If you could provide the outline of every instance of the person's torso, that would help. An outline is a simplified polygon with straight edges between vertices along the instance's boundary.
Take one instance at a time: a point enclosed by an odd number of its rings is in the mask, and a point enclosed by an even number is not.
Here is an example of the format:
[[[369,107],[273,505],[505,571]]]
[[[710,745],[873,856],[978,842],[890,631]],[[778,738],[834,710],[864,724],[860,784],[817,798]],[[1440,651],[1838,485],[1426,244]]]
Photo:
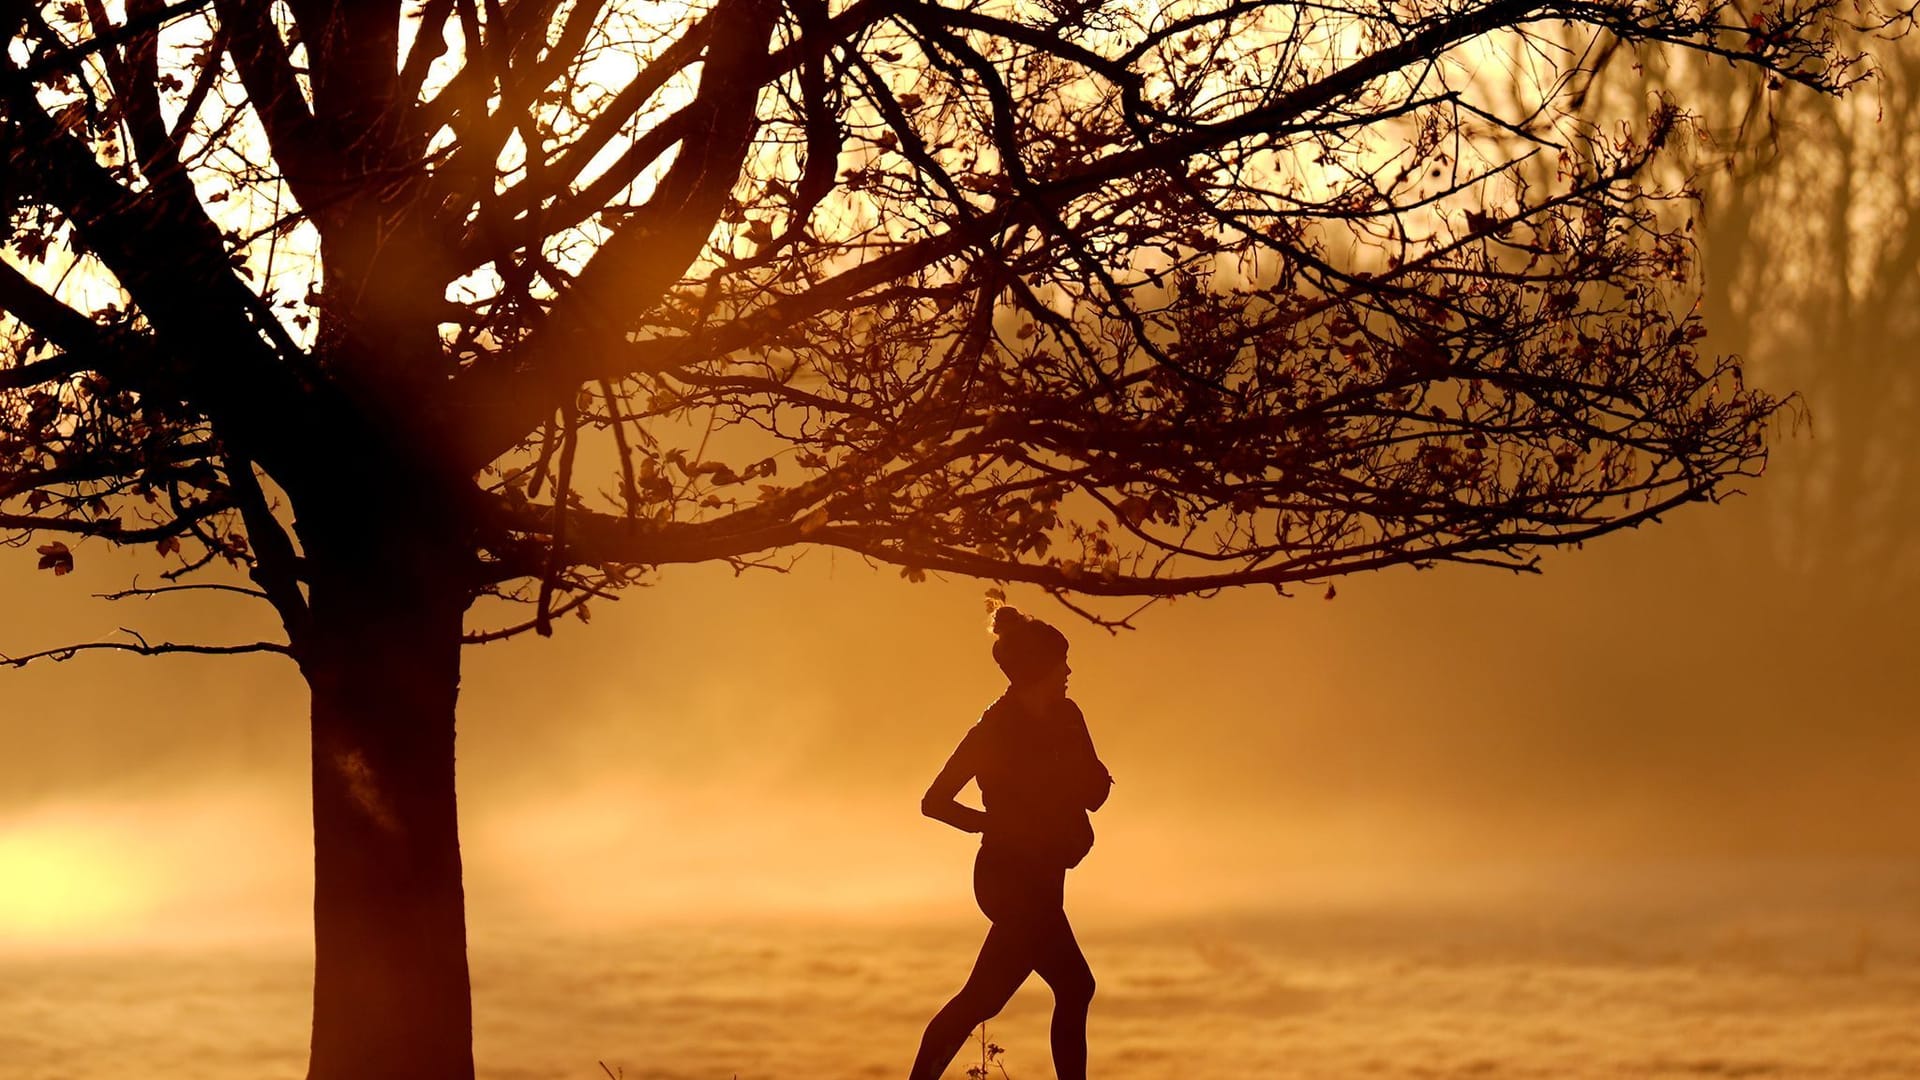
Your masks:
[[[1078,709],[1068,699],[1043,714],[1032,714],[1010,699],[1002,697],[981,719],[982,743],[977,777],[989,822],[982,844],[1006,848],[1045,862],[1069,867],[1077,864],[1090,848],[1093,836],[1089,818],[1079,800],[1073,778],[1097,767],[1086,739]]]

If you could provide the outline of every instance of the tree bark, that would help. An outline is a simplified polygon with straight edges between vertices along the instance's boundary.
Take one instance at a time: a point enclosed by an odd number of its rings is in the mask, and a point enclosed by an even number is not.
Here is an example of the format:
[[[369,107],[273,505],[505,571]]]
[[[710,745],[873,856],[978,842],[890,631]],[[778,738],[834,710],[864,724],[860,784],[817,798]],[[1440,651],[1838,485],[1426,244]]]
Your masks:
[[[383,515],[361,506],[350,540],[301,527],[309,564],[311,637],[300,659],[311,690],[313,815],[315,856],[315,970],[310,1080],[472,1080],[471,1010],[455,785],[455,717],[463,615],[469,596],[461,571],[466,559],[415,514]]]

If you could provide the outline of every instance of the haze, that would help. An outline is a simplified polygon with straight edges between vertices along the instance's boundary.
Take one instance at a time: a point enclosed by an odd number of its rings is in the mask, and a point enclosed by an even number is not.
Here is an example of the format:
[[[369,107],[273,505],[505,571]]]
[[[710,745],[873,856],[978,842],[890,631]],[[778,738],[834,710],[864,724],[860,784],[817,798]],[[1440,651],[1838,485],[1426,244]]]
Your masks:
[[[1297,904],[1344,890],[1363,895],[1502,879],[1539,866],[1704,864],[1733,859],[1910,859],[1919,855],[1915,639],[1916,415],[1913,181],[1898,173],[1899,139],[1862,116],[1808,124],[1807,148],[1711,194],[1705,224],[1713,346],[1745,352],[1764,386],[1803,390],[1808,422],[1778,431],[1770,474],[1722,507],[1693,506],[1659,526],[1544,558],[1541,577],[1457,568],[1340,580],[1337,599],[1246,592],[1152,608],[1132,632],[1109,637],[1035,594],[1011,596],[1073,637],[1074,691],[1119,782],[1075,897],[1089,911],[1121,915]],[[593,925],[727,912],[964,914],[965,841],[918,817],[918,794],[967,726],[999,691],[977,582],[910,583],[846,557],[811,554],[786,574],[675,569],[660,586],[593,609],[594,624],[472,651],[462,698],[462,809],[475,933],[524,922]],[[0,938],[62,948],[109,940],[307,933],[306,699],[295,670],[279,658],[141,660],[98,655],[7,674],[0,776]],[[123,586],[143,563],[87,544],[75,575],[54,579],[18,549],[0,561],[6,648],[15,652],[137,628],[152,638],[241,640],[276,630],[241,597],[98,603],[85,595]],[[1830,193],[1809,156],[1842,136],[1856,148],[1860,172]],[[1784,251],[1768,223],[1841,201]],[[1896,73],[1877,106],[1888,114],[1914,89]]]

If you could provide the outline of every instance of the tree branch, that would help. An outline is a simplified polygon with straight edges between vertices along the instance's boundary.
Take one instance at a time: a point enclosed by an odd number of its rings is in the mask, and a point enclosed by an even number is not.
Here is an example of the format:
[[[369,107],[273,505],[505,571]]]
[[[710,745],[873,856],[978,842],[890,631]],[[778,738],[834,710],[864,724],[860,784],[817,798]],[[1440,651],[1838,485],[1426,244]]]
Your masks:
[[[178,654],[207,655],[230,655],[248,653],[269,653],[292,657],[292,653],[288,646],[278,643],[261,641],[243,644],[218,645],[165,642],[150,644],[134,631],[122,627],[123,631],[136,637],[137,643],[117,642],[94,642],[69,645],[17,656],[0,653],[0,667],[23,667],[37,660],[66,661],[82,652],[99,650],[126,652],[147,656]]]
[[[333,192],[340,173],[339,165],[302,93],[273,17],[271,0],[215,0],[222,28],[230,34],[228,49],[254,112],[260,119],[273,156],[296,200],[314,217],[316,226],[323,226],[335,199]]]
[[[42,53],[27,63],[20,72],[30,79],[39,80],[46,76],[76,71],[86,58],[138,35],[150,31],[207,6],[213,0],[178,0],[171,4],[142,11],[109,31],[97,34],[85,41],[64,49]]]
[[[95,598],[110,601],[117,601],[129,598],[148,598],[171,593],[195,591],[211,591],[232,593],[263,600],[268,599],[267,594],[260,590],[219,583],[193,583],[188,584],[153,587],[133,587],[109,593],[95,593]]]
[[[548,326],[592,325],[594,332],[541,334],[536,341],[464,376],[455,391],[472,404],[473,444],[467,454],[476,467],[504,451],[566,395],[587,381],[665,370],[746,347],[804,319],[844,303],[870,289],[914,274],[1020,223],[1040,223],[1073,200],[1123,178],[1178,167],[1183,161],[1251,136],[1281,135],[1305,116],[1420,58],[1437,55],[1493,30],[1555,15],[1558,5],[1547,0],[1495,0],[1475,9],[1434,23],[1329,74],[1227,120],[1196,127],[1153,144],[1118,151],[1046,181],[1035,181],[1024,194],[1004,200],[991,212],[951,224],[945,230],[768,303],[763,309],[692,338],[630,343],[610,331],[625,327],[592,289],[581,289],[547,315]],[[711,215],[693,214],[691,225],[668,213],[675,203],[662,199],[670,184],[666,180],[647,206],[658,211],[639,216],[597,256],[596,289],[620,280],[625,310],[649,306],[686,264],[677,252],[704,243]],[[711,153],[677,159],[674,171],[699,176],[715,163]],[[728,171],[724,181],[708,180],[723,194],[735,175]],[[659,257],[658,249],[670,236],[674,257]],[[642,244],[649,255],[644,265],[635,265]],[[703,91],[717,71],[710,66],[702,80]]]

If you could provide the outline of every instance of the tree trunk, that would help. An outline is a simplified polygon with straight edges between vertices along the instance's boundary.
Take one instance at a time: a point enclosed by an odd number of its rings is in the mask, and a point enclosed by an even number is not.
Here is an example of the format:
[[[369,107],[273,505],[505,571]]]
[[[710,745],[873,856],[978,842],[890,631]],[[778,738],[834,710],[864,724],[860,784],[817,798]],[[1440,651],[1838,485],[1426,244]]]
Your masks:
[[[340,544],[303,526],[310,583],[311,638],[301,660],[311,690],[313,811],[315,858],[315,971],[310,1080],[472,1080],[471,1009],[455,787],[455,718],[463,613],[469,599],[460,572],[465,556],[432,539],[432,525],[361,507],[356,537]]]

